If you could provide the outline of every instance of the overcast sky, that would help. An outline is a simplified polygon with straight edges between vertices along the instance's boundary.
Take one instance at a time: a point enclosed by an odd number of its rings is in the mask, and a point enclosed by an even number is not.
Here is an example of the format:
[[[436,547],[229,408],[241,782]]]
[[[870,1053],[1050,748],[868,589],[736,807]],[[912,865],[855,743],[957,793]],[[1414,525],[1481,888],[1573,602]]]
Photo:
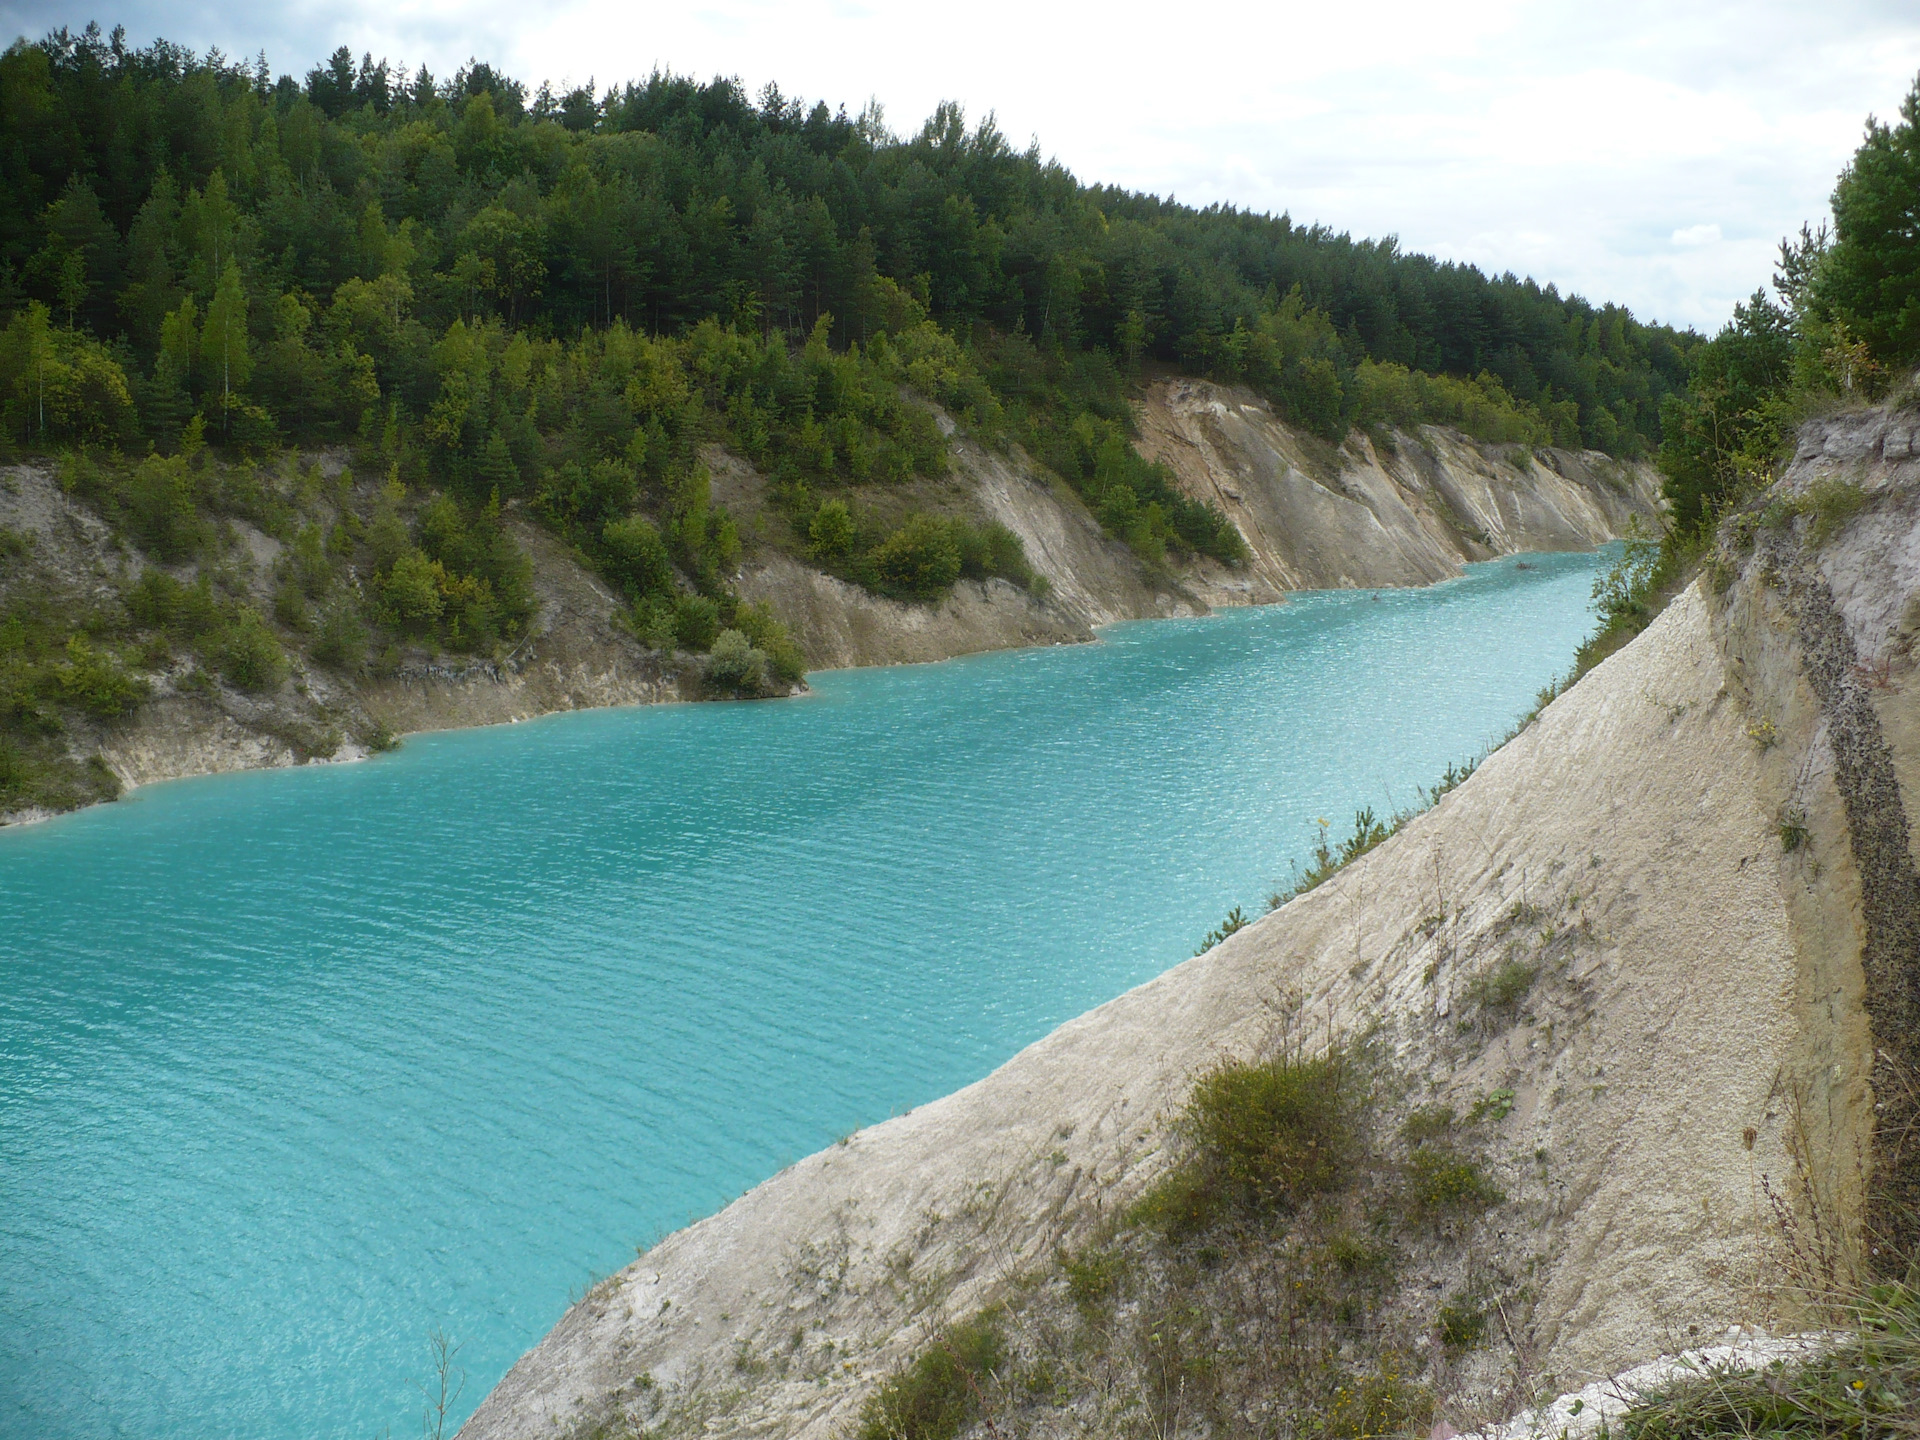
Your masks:
[[[942,6],[883,0],[738,0],[653,6],[624,0],[561,0],[549,5],[493,0],[290,0],[281,4],[131,2],[113,14],[60,0],[0,0],[0,20],[11,33],[36,36],[57,25],[123,24],[138,44],[157,36],[249,55],[264,47],[275,70],[301,74],[338,44],[446,74],[474,55],[529,81],[617,83],[661,67],[705,77],[720,72],[855,111],[874,97],[896,131],[912,131],[940,99],[957,99],[974,118],[990,110],[1017,144],[1033,138],[1085,180],[1276,212],[1498,270],[1511,269],[1650,318],[1712,330],[1768,275],[1779,237],[1824,214],[1834,178],[1857,144],[1867,113],[1892,116],[1920,68],[1920,3],[1910,0],[1747,0],[1743,3],[1377,0],[1366,4],[1261,0],[1189,5],[991,0]]]

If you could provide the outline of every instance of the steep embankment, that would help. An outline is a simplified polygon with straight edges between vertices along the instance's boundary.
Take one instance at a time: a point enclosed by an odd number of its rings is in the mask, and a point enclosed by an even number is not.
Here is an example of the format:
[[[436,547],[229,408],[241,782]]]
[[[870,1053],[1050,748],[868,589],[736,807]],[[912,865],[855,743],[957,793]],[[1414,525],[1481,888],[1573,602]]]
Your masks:
[[[998,454],[956,434],[950,420],[938,417],[953,442],[954,471],[942,489],[946,503],[969,516],[1001,522],[1021,538],[1031,565],[1049,584],[1041,597],[1000,581],[962,583],[938,606],[915,606],[876,597],[768,547],[748,560],[739,582],[742,595],[769,603],[793,631],[815,668],[927,661],[994,647],[1087,640],[1096,626],[1116,620],[1201,613],[1213,606],[1273,603],[1301,589],[1421,585],[1457,575],[1465,563],[1516,552],[1590,548],[1622,535],[1633,515],[1654,523],[1660,509],[1659,478],[1653,468],[1587,452],[1486,445],[1437,427],[1382,436],[1388,451],[1358,433],[1337,449],[1280,422],[1257,396],[1202,381],[1170,380],[1149,386],[1137,408],[1143,454],[1170,465],[1183,489],[1227,513],[1248,545],[1251,563],[1238,571],[1204,560],[1155,575],[1102,529],[1078,497],[1019,453]],[[739,461],[714,455],[715,497],[749,518],[765,511],[763,481]]]
[[[1338,448],[1280,422],[1265,402],[1249,392],[1198,380],[1170,379],[1151,384],[1136,407],[1143,453],[1170,466],[1189,495],[1212,502],[1231,518],[1249,545],[1252,560],[1243,572],[1202,565],[1184,583],[1210,604],[1263,603],[1300,589],[1420,585],[1458,574],[1463,563],[1508,553],[1589,548],[1621,535],[1633,514],[1650,521],[1658,511],[1661,481],[1650,465],[1625,463],[1596,452],[1479,443],[1439,427],[1369,436],[1356,431]]]
[[[509,531],[532,558],[536,609],[523,642],[498,663],[469,657],[416,663],[351,679],[325,666],[296,662],[284,683],[263,694],[226,685],[186,655],[170,655],[150,676],[151,696],[128,721],[75,721],[65,739],[75,756],[105,766],[121,786],[216,772],[362,757],[392,733],[520,720],[559,709],[673,699],[692,692],[680,665],[644,649],[615,620],[619,601],[540,527],[510,518]],[[48,467],[16,466],[0,470],[0,526],[25,539],[25,553],[12,562],[26,571],[9,579],[45,604],[88,609],[121,593],[150,567],[191,582],[191,567],[165,567],[127,546],[89,507],[63,491]],[[243,520],[227,520],[237,540],[222,564],[223,582],[270,614],[281,543]],[[339,456],[321,456],[317,467],[330,478],[341,473]],[[0,821],[37,818],[29,813],[0,814]]]
[[[1642,637],[1595,669],[1433,809],[1325,883],[1190,962],[1065,1026],[971,1087],[803,1161],[602,1283],[500,1382],[462,1433],[471,1440],[591,1433],[609,1421],[714,1434],[845,1434],[874,1386],[955,1322],[997,1302],[1010,1330],[1006,1382],[980,1398],[1001,1434],[1143,1434],[1179,1416],[1159,1317],[1089,1309],[1082,1280],[1059,1261],[1114,1227],[1179,1149],[1170,1126],[1196,1076],[1219,1062],[1367,1036],[1388,1083],[1372,1092],[1387,1145],[1444,1110],[1499,1202],[1409,1235],[1366,1323],[1458,1423],[1499,1418],[1532,1394],[1602,1376],[1739,1321],[1792,1322],[1800,1287],[1832,1282],[1874,1245],[1905,1244],[1916,1159],[1897,1139],[1912,1129],[1919,912],[1907,813],[1920,772],[1920,714],[1909,691],[1920,619],[1920,463],[1908,458],[1914,418],[1868,415],[1815,430],[1769,505],[1740,520],[1711,568]],[[1498,1317],[1456,1349],[1434,1341],[1434,1298],[1451,1291]],[[1229,1286],[1245,1252],[1225,1250],[1193,1272],[1194,1284]],[[1285,1286],[1244,1292],[1282,1306]]]
[[[1514,551],[1595,545],[1620,533],[1630,515],[1656,513],[1653,472],[1594,455],[1555,451],[1528,467],[1511,447],[1484,447],[1437,428],[1397,438],[1386,462],[1363,436],[1336,453],[1279,423],[1255,399],[1195,381],[1157,384],[1142,404],[1143,449],[1172,463],[1185,488],[1222,506],[1241,529],[1254,560],[1238,572],[1211,563],[1155,572],[1107,533],[1077,495],[1018,451],[998,453],[961,434],[940,414],[954,460],[948,475],[871,499],[1001,523],[1018,535],[1041,585],[1026,590],[1004,580],[962,581],[935,605],[882,598],[808,564],[753,468],[714,446],[705,453],[715,500],[736,515],[749,542],[732,585],[745,600],[768,603],[814,668],[930,661],[993,648],[1085,641],[1109,621],[1203,613],[1212,605],[1274,602],[1292,588],[1422,584],[1457,573],[1463,561]],[[266,694],[236,689],[182,656],[152,674],[153,697],[128,721],[76,723],[66,738],[71,754],[111,771],[102,789],[203,773],[361,757],[391,734],[521,720],[556,710],[698,697],[699,657],[649,651],[622,621],[623,602],[545,529],[509,514],[508,530],[532,560],[536,607],[525,638],[499,660],[422,658],[353,675],[302,662],[291,634],[292,674]],[[106,601],[153,562],[127,547],[45,467],[15,466],[0,477],[0,525],[31,539],[30,588]],[[282,543],[241,519],[227,519],[239,542],[228,549],[223,581],[269,615]],[[343,457],[323,454],[314,463],[329,484],[342,473]]]

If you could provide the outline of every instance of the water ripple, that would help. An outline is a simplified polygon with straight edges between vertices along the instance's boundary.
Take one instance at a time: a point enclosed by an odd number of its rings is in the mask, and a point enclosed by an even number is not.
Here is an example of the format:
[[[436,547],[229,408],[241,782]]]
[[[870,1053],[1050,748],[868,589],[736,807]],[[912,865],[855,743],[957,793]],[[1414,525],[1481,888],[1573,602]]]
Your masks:
[[[1496,737],[1569,656],[1584,630],[1593,557],[1548,557],[1524,573],[1505,561],[1429,591],[1307,596],[1274,610],[1114,627],[1099,646],[1006,653],[929,666],[821,675],[807,702],[585,712],[514,727],[422,737],[375,763],[183,782],[139,791],[123,804],[0,836],[0,1436],[363,1437],[410,1425],[431,1325],[464,1339],[472,1404],[591,1276],[836,1136],[961,1086],[1061,1021],[1180,960],[1233,903],[1254,909],[1311,842],[1314,818],[1403,805],[1442,768]]]

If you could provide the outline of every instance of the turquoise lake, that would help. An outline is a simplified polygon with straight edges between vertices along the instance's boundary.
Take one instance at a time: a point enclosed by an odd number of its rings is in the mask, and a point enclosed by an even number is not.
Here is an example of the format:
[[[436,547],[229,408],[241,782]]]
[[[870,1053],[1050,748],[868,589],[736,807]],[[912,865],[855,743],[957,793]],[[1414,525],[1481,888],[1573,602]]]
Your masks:
[[[1589,588],[1606,554],[1508,558],[1428,590],[1314,593],[1270,609],[1110,627],[1096,645],[999,653],[929,666],[818,674],[801,700],[581,712],[517,726],[422,736],[369,763],[200,779],[141,789],[122,803],[0,834],[0,1436],[284,1439],[414,1433],[433,1326],[463,1344],[461,1416],[593,1279],[811,1150],[972,1081],[1060,1022],[1183,960],[1233,904],[1256,915],[1314,840],[1316,816],[1348,829],[1356,806],[1403,808],[1446,766],[1500,738],[1590,631]]]

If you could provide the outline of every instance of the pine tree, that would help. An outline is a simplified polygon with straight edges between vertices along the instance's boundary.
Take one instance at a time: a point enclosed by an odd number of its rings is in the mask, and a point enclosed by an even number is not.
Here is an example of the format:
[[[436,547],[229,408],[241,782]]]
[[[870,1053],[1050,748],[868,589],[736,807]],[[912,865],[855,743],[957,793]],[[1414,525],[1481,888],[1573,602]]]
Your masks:
[[[1835,240],[1819,283],[1820,298],[1854,336],[1865,342],[1875,358],[1886,364],[1920,363],[1920,79],[1916,82],[1900,109],[1900,122],[1892,126],[1870,120],[1864,141],[1838,182],[1832,200]]]

